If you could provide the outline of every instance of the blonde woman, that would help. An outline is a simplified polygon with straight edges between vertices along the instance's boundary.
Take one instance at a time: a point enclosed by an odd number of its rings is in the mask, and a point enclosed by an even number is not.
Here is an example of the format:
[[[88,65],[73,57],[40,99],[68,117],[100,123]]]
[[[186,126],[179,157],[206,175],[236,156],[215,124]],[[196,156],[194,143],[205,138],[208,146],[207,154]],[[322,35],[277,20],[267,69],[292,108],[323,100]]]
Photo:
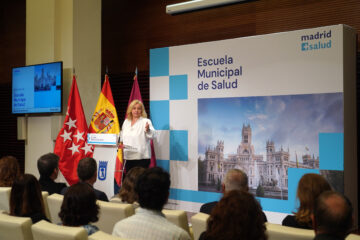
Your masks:
[[[150,164],[151,153],[150,140],[155,136],[155,130],[152,125],[150,119],[148,119],[142,102],[138,100],[133,100],[130,104],[127,110],[127,117],[124,122],[122,126],[121,137],[124,147],[125,172],[129,172],[131,168],[138,166],[141,167],[148,168]]]

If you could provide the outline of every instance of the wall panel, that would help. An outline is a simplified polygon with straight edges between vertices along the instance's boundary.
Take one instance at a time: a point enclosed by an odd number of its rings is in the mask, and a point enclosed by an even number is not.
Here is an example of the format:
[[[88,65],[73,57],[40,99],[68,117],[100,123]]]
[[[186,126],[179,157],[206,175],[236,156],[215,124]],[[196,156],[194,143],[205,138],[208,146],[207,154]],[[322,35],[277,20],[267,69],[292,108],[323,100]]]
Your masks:
[[[12,1],[3,1],[0,6],[0,101],[1,105],[0,110],[0,137],[0,157],[7,155],[14,155],[19,161],[23,172],[24,169],[24,141],[17,140],[17,121],[16,116],[11,114],[11,71],[12,67],[25,65],[25,14],[26,0],[14,0]]]
[[[122,1],[110,0],[104,0],[102,4],[102,67],[103,73],[107,64],[110,72],[117,73],[132,72],[137,64],[139,71],[149,71],[149,48],[155,48],[187,44],[272,33],[337,24],[346,24],[360,30],[360,2],[356,0],[283,0],[253,1],[176,15],[172,16],[165,13],[166,5],[181,2],[172,0],[166,1],[134,1],[126,0]]]

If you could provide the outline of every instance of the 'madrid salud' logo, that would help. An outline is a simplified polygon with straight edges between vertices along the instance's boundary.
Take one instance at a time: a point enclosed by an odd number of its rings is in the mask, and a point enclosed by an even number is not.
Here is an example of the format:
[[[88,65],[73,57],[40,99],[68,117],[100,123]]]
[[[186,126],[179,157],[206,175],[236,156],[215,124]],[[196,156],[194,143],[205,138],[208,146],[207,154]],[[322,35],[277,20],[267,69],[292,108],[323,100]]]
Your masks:
[[[324,30],[323,32],[316,32],[315,34],[305,35],[301,36],[301,50],[304,51],[318,50],[321,49],[331,48],[332,43],[331,40],[331,29],[328,31]]]
[[[99,180],[104,181],[106,179],[107,167],[108,162],[106,161],[99,161],[98,177]]]

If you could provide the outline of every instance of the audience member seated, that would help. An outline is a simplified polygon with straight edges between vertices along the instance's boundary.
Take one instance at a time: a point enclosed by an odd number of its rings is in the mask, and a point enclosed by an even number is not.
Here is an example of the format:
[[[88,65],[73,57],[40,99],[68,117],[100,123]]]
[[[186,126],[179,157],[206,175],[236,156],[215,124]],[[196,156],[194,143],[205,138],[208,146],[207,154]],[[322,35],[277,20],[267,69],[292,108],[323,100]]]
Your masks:
[[[227,191],[212,211],[207,222],[207,227],[205,232],[201,234],[199,240],[237,239],[266,240],[267,238],[265,233],[266,229],[265,224],[260,205],[254,197],[254,196],[247,191],[232,190],[234,191]]]
[[[227,173],[222,184],[222,192],[225,193],[229,191],[235,190],[239,190],[248,192],[249,191],[248,182],[248,178],[246,174],[242,171],[238,169],[230,169]],[[200,212],[208,214],[210,214],[212,210],[218,202],[214,201],[215,202],[211,202],[203,204],[200,209]],[[262,212],[263,217],[265,222],[267,222],[267,218],[265,214]]]
[[[315,202],[314,207],[314,211],[312,217],[312,221],[314,230],[316,235],[314,239],[317,240],[344,240],[349,233],[353,225],[352,211],[352,207],[349,201],[340,194],[336,192],[332,191],[326,191],[319,196]]]
[[[49,221],[45,215],[44,204],[38,180],[31,174],[24,174],[24,175],[15,180],[12,186],[10,198],[10,215],[15,216],[26,217],[30,217],[33,223],[43,220]]]
[[[133,204],[134,208],[136,208],[139,206],[138,201],[138,195],[135,191],[135,186],[139,176],[145,172],[145,168],[139,167],[133,167],[127,174],[122,184],[120,191],[114,198],[119,198],[122,202],[127,203]]]
[[[47,191],[50,195],[54,193],[56,193],[60,194],[62,189],[66,187],[66,183],[57,183],[54,181],[57,177],[59,172],[58,164],[59,160],[59,158],[56,154],[52,153],[48,153],[40,157],[37,162],[37,165],[40,176],[39,181],[41,188],[42,191]]]
[[[113,235],[123,238],[129,239],[164,240],[190,240],[189,234],[184,230],[170,222],[169,222],[161,212],[168,199],[169,194],[170,180],[169,174],[159,167],[153,167],[155,168],[146,169],[144,173],[140,175],[135,188],[136,193],[137,191],[140,206],[134,215],[116,223],[113,230]]]
[[[99,190],[93,188],[93,184],[96,182],[97,178],[97,164],[94,158],[87,157],[80,160],[77,167],[77,171],[78,177],[80,182],[83,182],[88,184],[94,189],[95,193],[97,199],[103,201],[108,201],[108,199],[105,193]],[[65,188],[60,192],[64,195],[68,188]]]
[[[0,187],[11,187],[15,179],[17,179],[20,175],[20,168],[18,162],[18,161],[15,157],[11,156],[5,156],[0,159]]]
[[[327,191],[332,189],[330,185],[322,175],[311,173],[302,176],[298,184],[297,193],[297,197],[300,203],[298,210],[294,215],[289,215],[282,221],[282,225],[292,227],[307,229],[312,229],[311,213],[312,213],[314,205],[316,199],[322,192]]]
[[[96,203],[96,197],[95,193],[93,189],[89,184],[85,183],[77,183],[68,188],[64,196],[64,198],[59,216],[64,226],[73,226],[77,227],[81,226],[84,227],[89,236],[100,229],[95,226],[89,223],[98,221],[99,206]]]

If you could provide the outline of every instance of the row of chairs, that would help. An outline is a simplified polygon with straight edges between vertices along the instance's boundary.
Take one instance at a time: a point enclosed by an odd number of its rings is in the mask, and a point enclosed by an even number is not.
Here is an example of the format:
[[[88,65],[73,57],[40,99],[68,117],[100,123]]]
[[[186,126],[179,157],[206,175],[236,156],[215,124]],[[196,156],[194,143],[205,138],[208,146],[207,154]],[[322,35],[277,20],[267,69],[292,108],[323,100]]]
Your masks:
[[[124,239],[112,236],[113,235],[100,231],[95,233],[88,237],[87,233],[85,229],[81,227],[70,227],[59,225],[54,224],[43,220],[33,225],[30,218],[26,217],[18,217],[7,215],[9,214],[0,213],[0,239],[9,240],[74,240],[124,240]]]
[[[36,238],[34,233],[39,232],[43,229],[48,229],[48,233],[41,232],[43,234],[59,235],[61,239],[88,239],[84,237],[85,230],[81,228],[64,227],[56,224],[62,222],[58,216],[64,196],[57,194],[53,194],[49,196],[47,192],[42,192],[45,205],[45,213],[52,223],[42,221],[32,226],[30,218],[22,218],[9,216],[5,214],[0,214],[0,239],[24,239],[49,239],[47,238]],[[118,221],[134,214],[134,207],[130,204],[118,203],[115,199],[108,202],[98,201],[100,209],[99,221],[94,224],[102,230],[90,236],[89,239],[119,239],[111,235],[113,227]],[[209,216],[208,214],[198,213],[191,217],[191,225],[190,229],[185,211],[179,210],[162,210],[167,219],[186,231],[196,240],[197,240],[202,232],[206,230],[206,222]],[[276,224],[267,223],[267,232],[270,240],[283,240],[287,239],[302,240],[309,240],[314,238],[314,231],[287,227]],[[11,188],[0,188],[0,209],[9,212],[9,200]],[[35,238],[27,238],[17,236],[12,238],[5,234],[20,234],[32,237],[31,232],[31,228]],[[351,234],[345,240],[360,240],[360,236]],[[19,221],[21,222],[20,227],[21,231],[12,230],[11,223],[13,226],[19,226]],[[64,233],[76,238],[64,238]],[[69,230],[64,230],[63,228],[69,228]],[[52,238],[52,240],[56,240],[58,238]]]
[[[115,223],[134,214],[135,212],[133,206],[129,204],[120,203],[115,199],[110,202],[99,201],[97,202],[100,208],[98,222],[94,223],[101,231],[96,235],[101,235],[108,234],[110,238]],[[55,227],[50,227],[47,229],[53,229],[61,226],[54,224],[60,223],[61,220],[58,215],[63,201],[63,195],[57,194],[53,194],[49,196],[47,192],[42,192],[45,206],[45,214]],[[162,210],[167,219],[185,230],[191,235],[192,235],[191,229],[189,227],[186,212],[181,210]],[[0,211],[9,212],[9,200],[11,188],[2,188],[0,190]],[[44,225],[52,224],[45,222],[40,225],[41,226],[34,224],[35,228],[39,228]],[[7,238],[3,238],[2,231],[0,231],[0,239],[9,239]],[[28,225],[24,224],[23,228],[29,229]],[[14,217],[3,214],[8,217],[18,219],[18,217]],[[24,235],[31,230],[24,231]],[[13,239],[24,239],[17,237]],[[6,229],[9,226],[3,225]],[[16,221],[13,224],[18,225]],[[6,231],[10,234],[11,231]]]
[[[115,237],[108,233],[101,231],[95,233],[88,237],[85,230],[81,227],[69,227],[53,224],[45,221],[41,221],[32,225],[30,218],[10,216],[6,214],[0,213],[0,238],[8,240],[44,240],[48,239],[57,240],[88,240],[86,239],[95,240],[121,240],[121,238]],[[283,226],[275,224],[267,223],[267,232],[270,240],[286,240],[290,239],[295,240],[310,240],[314,238],[314,232],[311,230],[300,229]],[[198,239],[200,235],[206,228],[206,222],[209,216],[208,214],[198,213],[191,218],[194,235],[194,239]],[[350,234],[345,240],[359,240],[360,238],[358,235]]]
[[[268,236],[268,240],[310,240],[314,239],[315,235],[314,230],[309,230],[290,227],[283,226],[278,224],[266,223],[266,227]],[[201,233],[206,230],[206,223],[209,216],[210,215],[202,213],[198,213],[191,217],[192,228],[194,236],[194,239],[199,239]],[[360,240],[360,235],[350,234],[345,240]]]
[[[100,205],[99,221],[94,224],[103,231],[108,233],[112,233],[112,229],[116,222],[122,219],[130,216],[134,214],[134,209],[131,204],[119,204],[108,202],[98,201],[99,207]],[[44,201],[45,213],[48,219],[54,224],[61,223],[61,220],[58,215],[60,211],[63,199],[63,195],[57,194],[48,195],[48,192],[42,192],[42,196]],[[9,203],[11,188],[9,187],[0,187],[0,210],[7,212],[9,212]]]
[[[99,216],[99,220],[94,224],[100,229],[105,232],[111,234],[114,226],[117,222],[134,214],[135,212],[133,206],[130,204],[120,203],[115,200],[111,200],[110,202],[98,201],[97,202],[100,208]],[[163,213],[169,221],[182,228],[190,234],[191,232],[188,224],[186,212],[181,210],[165,210],[164,208]],[[47,202],[49,207],[49,211],[50,221],[54,223],[62,222],[58,215],[63,200],[63,196],[58,194],[53,194],[47,197]]]
[[[0,213],[0,239],[9,240],[49,240],[47,239],[56,240],[84,240],[88,239],[93,240],[121,240],[122,238],[115,237],[108,233],[103,231],[99,231],[95,233],[88,237],[86,232],[84,228],[80,227],[70,227],[59,225],[45,221],[41,221],[33,225],[30,218],[26,217],[19,217],[11,216],[5,213]],[[175,217],[180,211],[176,211],[166,210],[172,213],[166,217],[172,216]]]

